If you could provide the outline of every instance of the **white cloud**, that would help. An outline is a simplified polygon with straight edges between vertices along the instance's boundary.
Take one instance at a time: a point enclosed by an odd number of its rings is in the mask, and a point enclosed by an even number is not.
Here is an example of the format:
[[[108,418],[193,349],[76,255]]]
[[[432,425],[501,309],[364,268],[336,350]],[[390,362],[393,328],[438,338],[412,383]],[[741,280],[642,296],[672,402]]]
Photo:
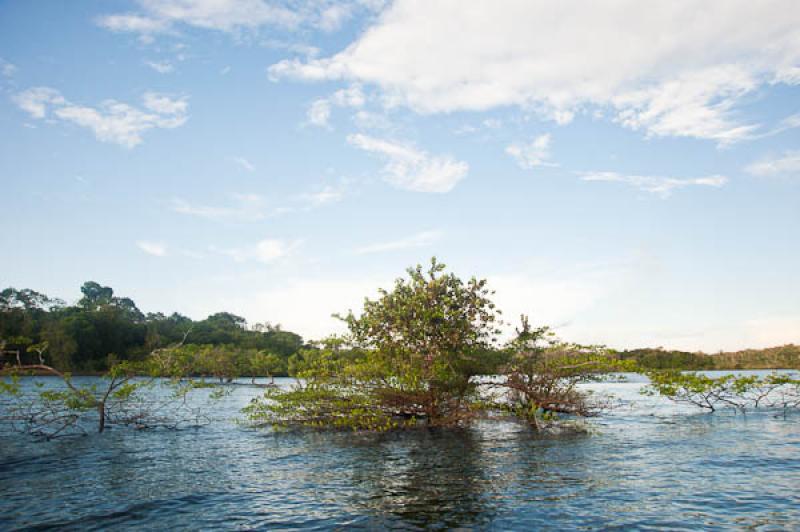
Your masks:
[[[621,182],[650,193],[657,194],[664,198],[669,197],[674,190],[691,186],[703,186],[717,188],[724,186],[728,181],[727,177],[716,175],[697,178],[680,178],[652,176],[625,175],[614,172],[586,172],[580,174],[583,181]]]
[[[17,70],[17,66],[7,61],[0,57],[0,74],[5,77],[9,78],[13,77]]]
[[[254,164],[253,164],[244,157],[234,157],[233,160],[235,163],[243,169],[249,172],[253,172],[256,168]]]
[[[177,213],[194,216],[216,221],[257,221],[263,219],[267,216],[265,201],[261,196],[254,194],[232,194],[235,205],[223,206],[217,206],[193,204],[183,199],[177,198],[172,201],[171,210]]]
[[[761,177],[772,177],[776,176],[787,177],[796,177],[800,176],[800,151],[788,151],[777,157],[763,159],[748,166],[745,170],[750,174]]]
[[[158,242],[141,240],[136,242],[137,247],[146,253],[155,256],[162,257],[167,255],[167,245],[162,242]]]
[[[549,134],[544,134],[535,138],[529,143],[516,142],[508,146],[505,151],[514,158],[519,166],[524,169],[532,169],[538,166],[554,166],[554,164],[549,162],[551,138]]]
[[[247,316],[252,322],[265,321],[280,322],[285,329],[298,332],[307,340],[321,339],[335,332],[344,332],[345,327],[341,321],[331,316],[335,313],[345,313],[350,309],[357,310],[362,308],[364,296],[376,297],[378,286],[391,287],[391,277],[383,278],[326,278],[310,277],[308,278],[289,278],[275,286],[248,293],[230,291],[232,295],[215,303],[221,308],[226,308],[240,315]]]
[[[173,99],[168,96],[152,92],[146,92],[143,96],[143,102],[145,107],[152,111],[166,115],[183,115],[187,110],[188,105],[185,98]]]
[[[288,252],[288,248],[287,244],[280,240],[271,239],[267,239],[258,242],[255,247],[253,255],[257,261],[264,263],[270,263],[277,259],[285,256]]]
[[[358,108],[363,106],[365,102],[365,97],[360,86],[354,85],[350,87],[336,91],[330,98],[323,98],[315,100],[310,106],[307,112],[307,118],[309,123],[316,126],[330,128],[329,120],[331,115],[332,106],[343,107]]]
[[[366,99],[361,87],[358,85],[352,85],[350,87],[336,91],[331,98],[332,102],[339,106],[346,107],[356,107],[354,108],[362,107],[365,103]]]
[[[266,47],[280,50],[284,50],[294,54],[302,55],[308,57],[314,57],[318,56],[320,52],[319,48],[305,43],[299,42],[287,41],[276,39],[268,39],[261,42],[262,45]]]
[[[42,119],[47,115],[48,108],[51,106],[58,106],[65,105],[67,102],[57,90],[47,87],[35,87],[14,95],[12,99],[21,109],[29,113],[33,118]]]
[[[723,145],[752,136],[755,126],[742,120],[736,113],[741,97],[771,83],[800,83],[800,13],[794,0],[707,0],[700,9],[694,0],[651,3],[634,0],[602,0],[588,3],[575,0],[553,2],[548,0],[474,1],[467,10],[457,1],[397,0],[349,46],[334,56],[304,60],[289,59],[270,66],[270,76],[316,80],[347,80],[381,87],[387,105],[404,105],[422,113],[485,110],[507,106],[521,106],[565,124],[583,110],[608,109],[610,117],[625,126],[654,135],[684,136],[711,139]]]
[[[318,25],[323,31],[331,32],[339,29],[344,22],[352,16],[353,4],[334,4],[324,9],[320,15]]]
[[[353,123],[360,129],[371,129],[390,130],[393,126],[389,119],[385,114],[377,113],[361,109],[352,116]]]
[[[442,238],[443,232],[439,230],[431,230],[418,233],[408,237],[397,240],[373,244],[356,249],[356,254],[366,254],[420,247],[426,247],[431,245]]]
[[[34,118],[41,119],[48,117],[72,123],[92,130],[97,139],[104,142],[113,142],[128,148],[132,148],[141,143],[143,133],[154,128],[175,128],[185,124],[188,105],[185,98],[174,99],[168,96],[150,92],[143,94],[143,105],[145,110],[113,100],[104,100],[97,108],[73,104],[66,100],[57,90],[47,87],[35,87],[17,94],[13,98],[16,104]]]
[[[310,124],[320,127],[329,127],[329,121],[331,113],[331,103],[326,99],[317,99],[312,103],[307,112],[307,119]]]
[[[347,137],[349,143],[363,150],[380,155],[387,161],[382,171],[386,180],[399,188],[419,192],[443,193],[451,191],[459,181],[467,175],[469,168],[467,162],[459,161],[448,155],[440,155],[434,156],[411,145],[387,140],[379,139],[360,134],[354,134]]]
[[[98,24],[111,31],[118,32],[131,32],[146,36],[167,31],[170,26],[169,22],[164,19],[159,19],[133,14],[117,14],[102,17],[98,19]]]
[[[580,341],[584,339],[572,336],[577,332],[582,332],[584,324],[581,314],[594,308],[610,295],[620,290],[630,273],[631,264],[591,264],[578,266],[563,267],[556,270],[541,265],[507,273],[488,276],[489,287],[495,291],[494,301],[502,311],[505,324],[506,333],[510,333],[519,323],[520,314],[526,314],[535,324],[552,326],[558,330],[573,330],[567,335],[569,339]]]
[[[163,74],[169,73],[174,70],[174,66],[170,62],[166,61],[145,61],[145,64],[157,72]]]
[[[294,29],[300,26],[316,27],[324,31],[335,31],[359,10],[377,11],[381,6],[361,1],[324,0],[307,3],[290,3],[286,6],[264,0],[137,0],[141,11],[108,15],[97,18],[97,24],[113,32],[135,33],[149,41],[156,34],[175,32],[183,26],[236,34],[248,31],[252,32],[264,27]]]
[[[302,195],[301,199],[305,201],[311,207],[318,207],[327,204],[335,203],[344,198],[344,192],[341,188],[337,188],[330,185],[326,185],[321,189],[312,193]]]
[[[126,32],[150,35],[169,31],[181,23],[192,27],[230,32],[239,30],[254,29],[264,25],[294,27],[299,21],[298,15],[286,8],[274,6],[260,0],[139,0],[143,12],[108,15],[98,18],[98,25],[115,32]]]
[[[238,262],[255,261],[264,264],[269,264],[286,257],[298,246],[302,243],[298,240],[288,242],[284,240],[276,239],[264,239],[249,247],[229,248],[222,248],[212,247],[209,249],[213,252],[228,256]]]

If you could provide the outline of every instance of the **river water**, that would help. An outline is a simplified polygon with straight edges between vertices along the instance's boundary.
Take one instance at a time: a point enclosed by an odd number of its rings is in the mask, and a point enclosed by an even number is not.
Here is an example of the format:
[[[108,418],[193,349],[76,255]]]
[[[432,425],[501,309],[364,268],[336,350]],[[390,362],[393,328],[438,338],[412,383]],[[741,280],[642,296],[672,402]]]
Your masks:
[[[800,530],[800,413],[707,414],[639,394],[643,379],[635,377],[625,382],[595,384],[590,387],[615,395],[618,407],[592,423],[592,434],[542,438],[514,421],[482,420],[469,430],[414,431],[379,435],[277,433],[236,424],[237,411],[262,390],[247,386],[234,386],[232,393],[216,404],[219,419],[204,427],[176,431],[115,429],[102,434],[39,443],[21,434],[0,433],[0,530],[47,528],[85,530],[104,529],[193,530],[224,529],[489,529],[498,530],[637,529],[711,529]]]

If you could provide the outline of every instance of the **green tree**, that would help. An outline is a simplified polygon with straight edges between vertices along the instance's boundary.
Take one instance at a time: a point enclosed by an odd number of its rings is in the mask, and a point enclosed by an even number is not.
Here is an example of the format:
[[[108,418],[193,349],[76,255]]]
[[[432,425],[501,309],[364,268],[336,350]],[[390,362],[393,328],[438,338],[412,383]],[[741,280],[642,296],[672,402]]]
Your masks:
[[[268,400],[256,402],[250,410],[253,419],[271,419],[279,423],[295,423],[337,427],[344,425],[354,428],[382,429],[412,425],[421,420],[429,426],[450,426],[468,423],[475,413],[475,404],[478,399],[477,384],[472,378],[481,366],[478,362],[497,343],[499,314],[491,300],[486,281],[472,278],[465,282],[452,273],[445,273],[445,266],[434,259],[426,270],[419,266],[407,270],[408,277],[397,279],[392,291],[382,290],[376,300],[365,299],[362,313],[357,317],[352,311],[340,318],[348,325],[349,335],[338,343],[326,345],[316,353],[307,352],[297,375],[305,380],[293,390],[268,392]],[[363,357],[340,357],[342,351],[363,353]]]
[[[286,362],[280,358],[276,354],[255,350],[250,350],[247,362],[248,369],[254,384],[255,378],[259,376],[265,376],[270,377],[272,383],[274,383],[274,376],[278,373],[286,371]]]
[[[532,327],[524,314],[516,337],[508,344],[509,361],[503,372],[505,379],[495,387],[503,391],[497,405],[529,423],[537,431],[548,427],[561,414],[584,417],[597,415],[607,404],[604,400],[578,388],[579,383],[600,379],[609,373],[634,370],[634,363],[623,361],[602,346],[584,346],[559,340],[549,326]]]

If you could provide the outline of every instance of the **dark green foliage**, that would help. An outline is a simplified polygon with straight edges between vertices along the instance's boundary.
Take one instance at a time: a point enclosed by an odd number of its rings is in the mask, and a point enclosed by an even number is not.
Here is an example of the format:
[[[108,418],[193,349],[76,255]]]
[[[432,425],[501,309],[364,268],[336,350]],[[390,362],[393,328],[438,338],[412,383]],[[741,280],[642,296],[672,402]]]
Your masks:
[[[749,369],[800,369],[800,346],[789,344],[783,346],[761,349],[751,349],[735,352],[721,352],[713,354],[668,350],[661,348],[647,348],[623,351],[618,354],[622,359],[635,361],[640,368],[648,370],[716,370]]]
[[[76,305],[68,306],[62,301],[28,289],[7,288],[0,292],[0,356],[0,366],[17,363],[17,354],[23,364],[36,362],[39,356],[28,349],[27,345],[47,342],[46,362],[58,370],[82,373],[101,373],[110,368],[109,354],[114,353],[117,360],[141,361],[153,350],[184,341],[184,335],[191,330],[186,342],[206,346],[224,346],[224,351],[251,350],[275,355],[281,363],[270,362],[257,365],[261,372],[268,366],[271,371],[262,375],[286,375],[289,357],[298,352],[303,345],[303,339],[295,333],[281,330],[279,326],[264,326],[248,329],[244,318],[223,311],[197,322],[179,314],[143,313],[130,298],[116,296],[112,288],[90,281],[81,286],[82,297]],[[253,373],[253,367],[239,368],[234,373],[248,376]]]
[[[682,351],[646,348],[632,350],[620,352],[621,358],[635,361],[640,368],[660,370],[671,369],[697,370],[706,369],[714,369],[715,364],[714,359],[701,353],[695,353]]]

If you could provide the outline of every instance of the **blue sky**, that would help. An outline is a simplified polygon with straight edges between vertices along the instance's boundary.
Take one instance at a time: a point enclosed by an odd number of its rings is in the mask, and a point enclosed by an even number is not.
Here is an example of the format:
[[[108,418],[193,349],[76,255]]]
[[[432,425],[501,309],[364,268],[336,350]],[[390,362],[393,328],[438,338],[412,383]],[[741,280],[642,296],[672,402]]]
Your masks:
[[[340,328],[329,314],[354,308],[413,264],[437,256],[460,274],[488,277],[510,322],[523,312],[569,339],[625,347],[648,345],[711,351],[800,342],[800,9],[793,0],[755,2],[724,0],[663,2],[482,2],[396,1],[145,0],[104,2],[0,2],[0,177],[5,207],[0,213],[1,285],[27,287],[75,301],[82,281],[97,280],[134,299],[144,311],[178,311],[198,319],[221,309],[241,314],[251,322],[271,321],[315,339]]]

